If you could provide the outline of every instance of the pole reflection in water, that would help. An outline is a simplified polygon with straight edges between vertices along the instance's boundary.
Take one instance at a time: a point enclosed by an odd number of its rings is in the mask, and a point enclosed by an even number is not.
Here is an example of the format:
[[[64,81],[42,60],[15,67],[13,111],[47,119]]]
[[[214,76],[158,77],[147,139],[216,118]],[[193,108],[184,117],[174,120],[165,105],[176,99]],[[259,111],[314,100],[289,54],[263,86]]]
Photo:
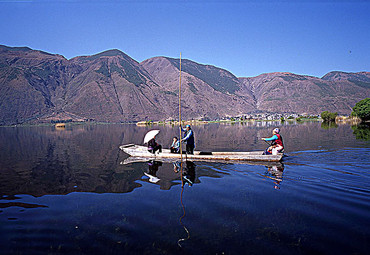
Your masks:
[[[177,161],[172,163],[173,165],[173,170],[175,174],[180,174],[181,184],[180,202],[183,212],[183,213],[179,219],[180,224],[184,229],[186,233],[186,237],[178,239],[178,247],[182,247],[181,243],[189,239],[190,239],[190,234],[187,228],[183,223],[183,220],[186,214],[185,207],[183,200],[183,195],[186,184],[190,187],[194,184],[196,176],[195,171],[196,165],[191,161],[187,160],[183,162]],[[159,184],[167,180],[158,178],[157,174],[159,167],[163,165],[162,161],[150,160],[148,162],[147,160],[148,168],[147,172],[144,172],[144,175],[148,177],[148,181],[155,184]],[[163,172],[162,175],[163,177]]]
[[[186,214],[185,207],[183,203],[183,194],[186,183],[190,187],[192,186],[195,180],[195,167],[196,165],[191,161],[186,161],[184,162],[179,162],[174,163],[174,169],[175,173],[177,171],[178,173],[178,168],[180,168],[181,176],[181,182],[182,186],[181,189],[180,202],[183,210],[183,214],[180,218],[179,220],[180,224],[184,229],[188,236],[184,238],[180,238],[178,241],[178,246],[181,247],[181,242],[185,241],[189,239],[190,239],[190,234],[188,230],[182,221],[184,218]],[[185,163],[185,167],[184,169],[183,165]]]

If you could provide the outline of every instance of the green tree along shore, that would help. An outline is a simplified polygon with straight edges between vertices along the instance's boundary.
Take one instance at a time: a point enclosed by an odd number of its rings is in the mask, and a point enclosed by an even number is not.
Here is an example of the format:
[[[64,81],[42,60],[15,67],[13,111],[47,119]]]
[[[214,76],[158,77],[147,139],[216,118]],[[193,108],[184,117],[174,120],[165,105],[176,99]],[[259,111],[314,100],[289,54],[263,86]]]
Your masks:
[[[338,113],[337,112],[333,113],[328,111],[325,111],[321,113],[321,117],[324,121],[329,122],[335,121],[335,120],[338,115]]]
[[[359,118],[363,121],[369,121],[370,119],[370,98],[366,98],[356,103],[356,104],[353,108],[353,110],[351,114],[351,116],[354,116]]]

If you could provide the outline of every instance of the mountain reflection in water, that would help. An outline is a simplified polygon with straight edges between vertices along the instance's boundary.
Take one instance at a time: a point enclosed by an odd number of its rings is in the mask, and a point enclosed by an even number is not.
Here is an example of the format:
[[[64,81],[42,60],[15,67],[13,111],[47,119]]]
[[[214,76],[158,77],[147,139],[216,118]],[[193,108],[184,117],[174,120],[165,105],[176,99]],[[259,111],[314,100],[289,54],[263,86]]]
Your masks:
[[[5,195],[27,194],[37,197],[49,194],[68,194],[72,192],[119,193],[126,193],[142,186],[138,180],[143,180],[143,167],[139,164],[149,163],[123,164],[126,160],[130,160],[127,155],[118,149],[118,145],[142,141],[144,134],[152,127],[138,127],[134,125],[76,125],[60,130],[50,126],[44,127],[0,128],[1,147],[0,154],[0,194]],[[241,125],[233,125],[215,124],[196,126],[192,127],[197,137],[196,146],[198,150],[229,151],[240,151],[263,150],[266,146],[259,138],[269,136],[276,123],[262,123],[258,122]],[[349,133],[349,127],[341,125],[334,129],[325,130],[320,128],[320,123],[304,123],[299,125],[286,122],[280,126],[285,143],[287,155],[292,151],[302,151],[313,148],[330,149],[344,146],[350,147],[355,142]],[[179,178],[173,170],[171,164],[163,164],[157,178],[161,179],[160,184],[161,189],[168,190],[172,186],[178,184]],[[157,139],[164,147],[168,147],[177,128],[170,126],[159,126],[161,131]],[[366,140],[370,129],[365,125],[352,127],[354,136]],[[201,169],[197,176],[207,176],[219,178],[223,173],[214,170],[205,172]],[[273,176],[280,173],[271,167],[265,175]]]
[[[0,214],[1,252],[5,254],[221,254],[365,254],[370,250],[368,239],[370,235],[369,164],[370,153],[367,128],[352,129],[350,125],[339,125],[335,128],[323,129],[320,122],[306,122],[299,124],[287,121],[283,123],[275,122],[258,122],[241,125],[213,124],[191,127],[195,133],[197,149],[207,151],[248,151],[265,149],[266,145],[260,138],[270,136],[273,128],[278,126],[284,139],[286,156],[280,164],[253,164],[249,162],[226,162],[184,161],[182,165],[178,162],[135,160],[118,149],[121,144],[141,143],[146,132],[154,127],[138,127],[134,125],[95,125],[67,126],[62,131],[51,127],[32,127],[0,128]],[[179,128],[170,126],[157,126],[161,131],[156,140],[167,149]]]
[[[61,130],[54,127],[36,127],[0,128],[0,137],[2,141],[0,156],[0,183],[0,194],[4,195],[27,194],[37,197],[49,194],[68,194],[72,192],[118,193],[130,192],[142,186],[138,181],[143,179],[142,165],[124,165],[120,164],[128,156],[118,149],[119,145],[142,140],[143,136],[149,128],[130,125],[82,125],[80,126],[69,126]],[[232,145],[236,145],[236,150],[251,150],[262,149],[266,146],[259,141],[249,142],[257,137],[261,137],[260,128],[245,129],[244,125],[239,128],[234,126],[221,126],[216,124],[211,126],[195,126],[194,129],[197,134],[197,145],[198,149],[232,150],[226,140],[230,140]],[[172,186],[177,184],[178,177],[171,168],[171,164],[164,164],[159,174],[161,189],[168,189]],[[174,128],[161,127],[162,131],[159,136],[159,141],[166,147],[164,140],[170,143]],[[210,171],[206,172],[200,171],[199,176],[203,175],[218,178],[220,174],[216,171]],[[249,139],[245,144],[241,144],[242,139]],[[210,140],[214,140],[214,144],[210,144]],[[235,131],[228,131],[231,127]],[[242,137],[244,132],[247,137]],[[270,130],[264,132],[269,134]]]

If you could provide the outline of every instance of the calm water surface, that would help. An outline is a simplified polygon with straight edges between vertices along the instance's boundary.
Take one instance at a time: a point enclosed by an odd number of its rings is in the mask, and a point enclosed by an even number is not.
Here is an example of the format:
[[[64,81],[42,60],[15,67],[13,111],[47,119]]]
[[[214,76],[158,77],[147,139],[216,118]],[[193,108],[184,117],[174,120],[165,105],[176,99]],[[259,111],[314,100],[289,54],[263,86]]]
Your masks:
[[[369,254],[370,245],[370,152],[370,127],[355,128],[348,125],[329,127],[317,122],[299,124],[293,123],[265,123],[259,122],[242,125],[209,124],[202,126],[194,126],[197,150],[242,151],[265,149],[266,144],[259,138],[269,136],[274,126],[279,126],[285,142],[287,155],[281,164],[264,165],[199,162],[183,162],[183,176],[176,165],[170,162],[136,162],[125,164],[128,156],[117,148],[120,144],[140,143],[144,135],[150,128],[131,125],[75,125],[59,131],[53,127],[34,127],[0,128],[0,254],[280,254]],[[169,145],[173,136],[178,134],[178,130],[170,126],[160,126],[159,142],[165,146]]]

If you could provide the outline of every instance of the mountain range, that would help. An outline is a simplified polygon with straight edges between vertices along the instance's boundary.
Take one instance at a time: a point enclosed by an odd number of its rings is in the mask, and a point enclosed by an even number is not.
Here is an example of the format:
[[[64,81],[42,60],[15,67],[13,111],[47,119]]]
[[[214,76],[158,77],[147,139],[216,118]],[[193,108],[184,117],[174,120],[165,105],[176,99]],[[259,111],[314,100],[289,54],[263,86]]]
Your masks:
[[[179,59],[164,57],[154,57],[139,63],[120,50],[110,50],[91,56],[80,56],[68,60],[63,56],[23,47],[11,47],[0,45],[0,125],[7,125],[65,120],[81,121],[88,120],[111,122],[125,122],[145,120],[158,120],[177,119],[179,108],[179,75],[180,63]],[[181,110],[183,119],[215,119],[259,112],[311,114],[318,114],[326,110],[348,115],[356,102],[370,96],[370,72],[347,73],[336,71],[328,73],[321,78],[284,72],[262,74],[256,77],[237,77],[228,71],[211,65],[200,64],[184,58],[181,63]]]

